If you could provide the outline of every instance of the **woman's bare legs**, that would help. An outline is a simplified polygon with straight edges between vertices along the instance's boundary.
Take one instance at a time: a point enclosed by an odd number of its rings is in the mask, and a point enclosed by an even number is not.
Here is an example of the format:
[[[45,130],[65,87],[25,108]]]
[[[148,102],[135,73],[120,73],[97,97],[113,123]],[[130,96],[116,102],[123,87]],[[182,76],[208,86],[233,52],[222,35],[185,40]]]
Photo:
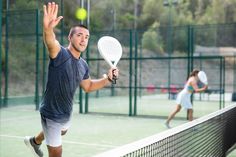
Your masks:
[[[167,120],[165,124],[166,124],[167,128],[170,128],[169,122],[170,124],[170,122],[181,109],[181,105],[179,104],[177,104],[176,107],[173,112],[169,115]]]

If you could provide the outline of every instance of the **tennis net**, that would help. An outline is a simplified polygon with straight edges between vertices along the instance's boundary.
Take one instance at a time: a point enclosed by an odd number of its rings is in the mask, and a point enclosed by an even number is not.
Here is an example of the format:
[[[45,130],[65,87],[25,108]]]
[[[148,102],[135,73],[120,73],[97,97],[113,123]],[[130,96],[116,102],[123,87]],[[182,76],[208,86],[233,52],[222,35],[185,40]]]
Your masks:
[[[234,104],[222,109],[208,115],[197,119],[191,122],[186,123],[177,127],[170,129],[160,133],[143,139],[111,150],[97,155],[94,157],[224,157],[228,154],[230,149],[236,144],[236,104]]]

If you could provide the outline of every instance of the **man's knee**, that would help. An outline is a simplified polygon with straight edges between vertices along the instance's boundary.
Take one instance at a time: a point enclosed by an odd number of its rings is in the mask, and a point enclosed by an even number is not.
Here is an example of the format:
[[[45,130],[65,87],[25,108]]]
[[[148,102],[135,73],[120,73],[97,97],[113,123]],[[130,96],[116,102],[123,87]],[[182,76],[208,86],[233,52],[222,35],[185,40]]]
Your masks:
[[[49,157],[62,157],[62,146],[55,147],[47,146],[48,148]]]

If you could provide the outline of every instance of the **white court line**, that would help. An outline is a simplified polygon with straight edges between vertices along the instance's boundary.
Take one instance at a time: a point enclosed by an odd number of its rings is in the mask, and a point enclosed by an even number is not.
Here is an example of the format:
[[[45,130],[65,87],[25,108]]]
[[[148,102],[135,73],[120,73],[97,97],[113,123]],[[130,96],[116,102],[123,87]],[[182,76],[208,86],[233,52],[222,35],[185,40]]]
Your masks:
[[[24,137],[19,136],[7,135],[0,135],[0,137],[15,138],[20,139],[24,139]]]
[[[15,120],[22,120],[27,119],[38,118],[39,116],[40,115],[36,116],[29,116],[19,117],[15,117],[3,119],[0,120],[0,122],[3,122]]]
[[[63,143],[74,144],[81,145],[94,146],[103,147],[114,148],[118,146],[110,145],[102,144],[90,143],[78,142],[66,140],[63,140]],[[3,135],[5,134],[1,135],[0,136],[1,137],[10,138],[23,139],[25,138],[21,136],[7,135]]]
[[[114,148],[118,146],[111,145],[101,144],[89,143],[77,142],[65,140],[63,140],[63,143],[76,144],[85,145],[92,146],[96,146],[105,147]]]

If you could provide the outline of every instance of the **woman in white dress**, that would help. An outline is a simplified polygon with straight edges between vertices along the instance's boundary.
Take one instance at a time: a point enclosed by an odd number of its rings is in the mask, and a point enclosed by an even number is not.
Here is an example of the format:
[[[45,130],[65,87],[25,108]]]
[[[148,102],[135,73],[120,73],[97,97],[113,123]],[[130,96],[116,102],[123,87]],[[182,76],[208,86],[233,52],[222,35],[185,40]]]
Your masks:
[[[198,69],[194,69],[190,74],[186,83],[183,90],[181,90],[177,97],[176,102],[176,107],[173,112],[169,115],[167,120],[166,123],[165,122],[167,128],[170,128],[169,122],[170,124],[170,122],[181,109],[183,107],[188,110],[188,120],[191,121],[193,120],[193,107],[191,101],[191,95],[195,92],[202,92],[206,90],[207,89],[207,85],[205,85],[201,88],[199,88],[197,84],[199,80],[198,75],[199,71]]]

